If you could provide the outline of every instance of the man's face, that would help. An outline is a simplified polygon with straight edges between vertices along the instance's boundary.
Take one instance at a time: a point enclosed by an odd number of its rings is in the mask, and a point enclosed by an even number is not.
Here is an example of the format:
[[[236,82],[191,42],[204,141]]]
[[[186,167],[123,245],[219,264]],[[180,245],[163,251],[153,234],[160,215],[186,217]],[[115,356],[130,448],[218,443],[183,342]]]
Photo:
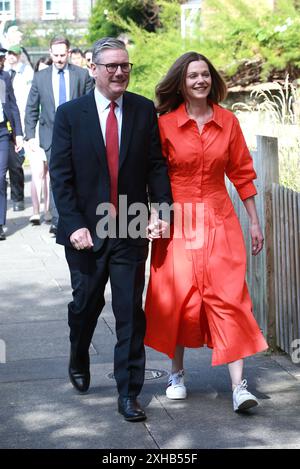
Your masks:
[[[13,53],[10,53],[10,51],[7,55],[7,63],[12,66],[13,65],[17,63],[19,59],[20,56]]]
[[[82,67],[83,63],[83,58],[81,54],[79,53],[72,53],[71,56],[71,60],[72,64],[76,65],[80,67]]]
[[[59,70],[64,68],[68,60],[68,49],[66,45],[64,44],[53,44],[49,52],[55,66]]]
[[[104,65],[98,65],[99,63],[104,64],[119,64],[128,63],[129,60],[127,51],[122,49],[105,49],[99,55],[97,59],[97,64],[93,64],[91,66],[98,90],[109,100],[115,100],[121,96],[125,91],[128,85],[130,73],[124,73],[119,66],[114,73],[109,73]]]

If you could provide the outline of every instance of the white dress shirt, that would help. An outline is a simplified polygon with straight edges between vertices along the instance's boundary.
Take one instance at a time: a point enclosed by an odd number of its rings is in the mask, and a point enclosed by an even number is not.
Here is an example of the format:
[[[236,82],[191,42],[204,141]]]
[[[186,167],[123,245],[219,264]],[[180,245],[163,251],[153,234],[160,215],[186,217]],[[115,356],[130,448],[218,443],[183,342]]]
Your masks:
[[[94,93],[98,114],[102,133],[104,142],[106,146],[106,123],[110,108],[111,101],[101,94],[97,88],[95,87]],[[122,120],[123,108],[122,110],[123,104],[123,96],[120,96],[115,102],[118,104],[115,108],[115,114],[117,119],[118,127],[118,131],[119,147],[120,149],[121,138]]]
[[[55,108],[56,110],[59,104],[59,82],[60,78],[59,73],[59,69],[56,68],[54,64],[52,66],[52,83],[54,98],[55,104]],[[68,67],[68,63],[64,68],[64,73],[66,88],[66,101],[70,101],[70,76]]]
[[[0,102],[0,122],[4,122],[5,118],[3,110],[2,102]]]
[[[25,111],[27,100],[30,90],[33,78],[34,72],[31,66],[23,63],[19,62],[14,69],[16,73],[12,82],[13,87],[16,100],[19,109],[21,120],[23,130],[24,128]]]

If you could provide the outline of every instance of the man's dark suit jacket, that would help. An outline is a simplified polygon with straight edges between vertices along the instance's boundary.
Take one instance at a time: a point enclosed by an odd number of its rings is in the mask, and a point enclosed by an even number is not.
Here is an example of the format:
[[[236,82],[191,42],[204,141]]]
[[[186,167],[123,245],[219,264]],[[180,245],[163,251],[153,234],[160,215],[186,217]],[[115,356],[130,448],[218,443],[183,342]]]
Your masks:
[[[39,133],[40,145],[46,152],[51,147],[52,135],[56,109],[53,91],[52,78],[52,68],[54,65],[35,73],[27,102],[25,114],[25,135],[27,140],[35,137],[35,131],[37,123],[39,122]],[[87,70],[71,64],[68,65],[70,80],[70,99],[74,99],[86,94],[93,89],[94,83]]]
[[[101,248],[103,241],[96,236],[96,225],[100,218],[96,213],[97,205],[103,202],[110,202],[110,180],[105,147],[100,125],[94,94],[93,91],[87,95],[58,107],[55,120],[50,165],[50,174],[54,197],[59,214],[59,221],[57,235],[57,242],[70,247],[69,237],[72,233],[80,228],[85,227],[90,230],[94,244],[94,252]],[[118,193],[128,196],[128,204],[139,202],[148,205],[148,195],[151,202],[172,204],[172,197],[165,158],[162,156],[156,114],[153,102],[141,96],[126,91],[123,98],[123,108],[122,129],[119,162]],[[147,243],[147,239],[140,239],[140,244]]]
[[[23,136],[19,110],[16,101],[15,96],[12,85],[11,79],[8,72],[2,70],[0,73],[0,80],[3,82],[0,86],[0,97],[2,104],[5,119],[9,121],[11,125],[13,132],[15,136]]]

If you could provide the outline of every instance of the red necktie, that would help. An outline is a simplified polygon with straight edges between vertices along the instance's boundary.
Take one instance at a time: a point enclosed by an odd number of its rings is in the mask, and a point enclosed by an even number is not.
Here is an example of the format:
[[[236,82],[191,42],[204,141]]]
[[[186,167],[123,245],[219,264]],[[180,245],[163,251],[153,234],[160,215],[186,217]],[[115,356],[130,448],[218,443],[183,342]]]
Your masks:
[[[107,118],[106,125],[106,147],[107,159],[110,176],[110,201],[115,207],[117,212],[118,204],[118,177],[119,155],[118,125],[116,116],[114,110],[117,105],[115,102],[110,102],[110,110]]]

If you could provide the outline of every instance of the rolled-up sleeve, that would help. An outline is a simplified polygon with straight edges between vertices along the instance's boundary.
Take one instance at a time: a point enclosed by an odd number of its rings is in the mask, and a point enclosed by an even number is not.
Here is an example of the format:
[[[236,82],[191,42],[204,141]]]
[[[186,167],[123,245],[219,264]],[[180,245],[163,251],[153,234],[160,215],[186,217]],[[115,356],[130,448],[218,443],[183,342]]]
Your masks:
[[[236,117],[234,117],[233,125],[231,135],[229,149],[229,160],[226,166],[225,171],[227,176],[234,185],[241,199],[244,200],[257,194],[257,191],[253,181],[258,177],[253,166],[253,161],[238,121]]]

